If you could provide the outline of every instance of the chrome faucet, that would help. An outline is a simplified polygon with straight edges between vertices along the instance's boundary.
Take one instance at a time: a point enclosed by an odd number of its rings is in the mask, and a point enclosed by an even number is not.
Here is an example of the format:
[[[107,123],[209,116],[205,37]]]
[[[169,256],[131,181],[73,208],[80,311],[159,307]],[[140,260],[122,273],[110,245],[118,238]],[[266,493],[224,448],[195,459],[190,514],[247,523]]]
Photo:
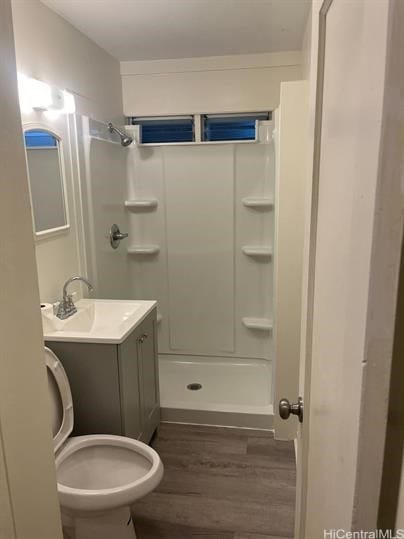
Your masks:
[[[59,302],[56,315],[59,319],[64,320],[76,313],[77,309],[73,301],[72,296],[67,293],[67,287],[73,282],[78,281],[82,281],[87,285],[90,292],[94,290],[94,289],[90,282],[85,278],[81,276],[75,276],[68,279],[65,283],[63,287],[63,293],[62,300]]]

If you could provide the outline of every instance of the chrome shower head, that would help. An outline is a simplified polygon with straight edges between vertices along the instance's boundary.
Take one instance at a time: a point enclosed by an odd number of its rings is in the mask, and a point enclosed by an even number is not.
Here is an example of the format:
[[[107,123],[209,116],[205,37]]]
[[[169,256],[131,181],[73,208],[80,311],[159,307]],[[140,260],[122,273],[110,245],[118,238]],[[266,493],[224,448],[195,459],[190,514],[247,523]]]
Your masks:
[[[121,145],[124,147],[126,147],[130,145],[133,141],[134,140],[130,137],[126,135],[122,137],[121,138]]]
[[[119,136],[121,140],[121,144],[124,148],[125,147],[129,146],[133,141],[133,139],[125,133],[120,130],[116,127],[110,122],[108,124],[108,129],[110,133],[116,132]]]

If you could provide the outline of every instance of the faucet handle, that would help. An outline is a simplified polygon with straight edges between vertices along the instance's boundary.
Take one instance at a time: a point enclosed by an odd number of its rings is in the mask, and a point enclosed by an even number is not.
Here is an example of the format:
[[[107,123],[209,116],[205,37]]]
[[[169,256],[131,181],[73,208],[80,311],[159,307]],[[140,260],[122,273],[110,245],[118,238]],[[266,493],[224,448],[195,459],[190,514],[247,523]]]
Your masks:
[[[71,313],[75,312],[76,309],[73,300],[73,296],[72,294],[68,294],[66,297],[64,308],[66,312]]]
[[[77,309],[73,302],[72,295],[68,294],[57,304],[57,311],[56,316],[62,320],[64,320],[77,312]]]
[[[56,309],[56,315],[59,319],[64,320],[66,317],[66,304],[64,300],[60,300],[60,301],[54,304],[54,309]]]

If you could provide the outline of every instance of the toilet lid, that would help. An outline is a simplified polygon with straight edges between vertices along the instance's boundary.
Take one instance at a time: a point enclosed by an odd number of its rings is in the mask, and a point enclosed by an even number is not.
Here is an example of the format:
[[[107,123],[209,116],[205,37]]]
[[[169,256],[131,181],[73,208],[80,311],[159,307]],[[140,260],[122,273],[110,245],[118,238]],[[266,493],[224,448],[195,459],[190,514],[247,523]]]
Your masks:
[[[55,354],[49,348],[45,347],[45,357],[47,369],[48,381],[48,387],[51,400],[52,427],[55,453],[67,439],[72,431],[74,422],[72,397],[69,382],[65,370]]]

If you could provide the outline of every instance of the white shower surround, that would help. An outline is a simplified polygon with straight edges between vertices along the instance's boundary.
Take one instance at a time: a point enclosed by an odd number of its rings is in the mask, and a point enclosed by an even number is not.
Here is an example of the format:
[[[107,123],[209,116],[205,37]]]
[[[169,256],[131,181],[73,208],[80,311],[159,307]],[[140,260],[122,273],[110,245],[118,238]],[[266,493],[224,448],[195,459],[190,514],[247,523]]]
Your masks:
[[[160,319],[159,338],[161,393],[163,419],[190,422],[265,428],[272,427],[272,371],[273,349],[271,327],[273,315],[273,276],[274,220],[275,166],[272,122],[260,122],[259,142],[247,144],[228,143],[215,145],[133,146],[128,151],[128,212],[130,241],[127,246],[130,267],[131,297],[158,299]],[[184,389],[187,383],[202,382],[202,391],[194,392]],[[143,246],[159,247],[146,255],[130,248]],[[143,207],[133,203],[137,201],[154,200],[155,204]],[[255,319],[257,327],[251,330],[244,322]],[[264,248],[266,253],[264,257],[254,255],[254,250]],[[245,203],[246,199],[255,199],[252,206]],[[266,203],[257,205],[259,198]]]
[[[172,421],[267,429],[272,427],[273,406],[272,401],[272,365],[271,361],[261,359],[212,357],[208,358],[182,355],[160,355],[159,362],[160,388],[160,396],[163,420]],[[202,387],[198,390],[191,390],[186,387],[193,383],[199,383]]]
[[[87,225],[89,274],[96,284],[98,298],[156,299],[158,303],[161,401],[163,420],[271,429],[273,416],[273,341],[272,336],[273,306],[273,263],[276,256],[274,241],[275,215],[275,158],[272,121],[260,122],[258,142],[189,145],[121,147],[107,132],[105,124],[83,118],[83,132],[78,135],[84,142],[83,164],[87,181],[83,196]],[[114,221],[130,234],[115,252],[109,247],[108,229]],[[193,382],[202,383],[202,390],[198,393],[187,390],[186,385]]]

